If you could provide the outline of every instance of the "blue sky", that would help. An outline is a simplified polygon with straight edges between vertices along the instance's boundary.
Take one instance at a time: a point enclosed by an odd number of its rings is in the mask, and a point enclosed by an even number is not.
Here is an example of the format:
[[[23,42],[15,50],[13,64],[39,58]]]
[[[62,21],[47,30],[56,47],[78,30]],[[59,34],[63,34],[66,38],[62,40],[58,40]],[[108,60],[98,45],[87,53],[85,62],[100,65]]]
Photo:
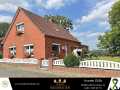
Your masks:
[[[19,6],[27,9],[37,14],[42,16],[47,14],[58,15],[63,15],[69,17],[73,22],[74,29],[70,32],[79,39],[82,43],[83,44],[85,44],[89,46],[90,50],[97,49],[98,49],[96,45],[98,43],[98,39],[99,35],[104,35],[104,31],[105,32],[109,30],[110,30],[110,26],[108,22],[108,13],[110,10],[112,6],[117,0],[0,0],[0,22],[11,22],[12,19],[15,14],[15,12]]]

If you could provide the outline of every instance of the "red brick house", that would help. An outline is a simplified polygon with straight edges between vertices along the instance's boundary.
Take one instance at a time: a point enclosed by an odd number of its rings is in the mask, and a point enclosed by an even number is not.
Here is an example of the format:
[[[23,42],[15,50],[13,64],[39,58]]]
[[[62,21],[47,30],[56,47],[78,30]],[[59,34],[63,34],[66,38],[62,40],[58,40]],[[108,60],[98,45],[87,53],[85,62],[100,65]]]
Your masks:
[[[4,37],[1,37],[0,40],[0,53],[3,53],[3,41]]]
[[[3,44],[3,54],[4,58],[22,58],[33,57],[39,59],[49,58],[49,57],[53,56],[57,57],[62,58],[69,53],[72,52],[73,49],[77,47],[81,47],[81,43],[67,31],[64,30],[64,29],[49,21],[47,21],[42,17],[35,14],[29,11],[22,8],[18,8],[17,12],[12,21],[8,31],[4,39]]]

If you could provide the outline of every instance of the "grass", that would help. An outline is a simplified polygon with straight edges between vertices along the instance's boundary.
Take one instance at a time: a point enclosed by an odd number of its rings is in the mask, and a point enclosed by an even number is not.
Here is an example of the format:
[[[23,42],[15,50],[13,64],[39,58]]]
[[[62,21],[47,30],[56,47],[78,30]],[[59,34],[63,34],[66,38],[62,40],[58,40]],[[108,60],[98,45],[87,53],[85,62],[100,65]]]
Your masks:
[[[99,56],[97,57],[92,57],[91,60],[93,59],[94,60],[105,60],[109,61],[120,62],[120,57],[116,57],[106,56]]]
[[[116,57],[106,56],[100,56],[102,57],[98,57],[101,61],[101,59],[104,60],[112,61],[116,62],[120,62],[120,57]]]

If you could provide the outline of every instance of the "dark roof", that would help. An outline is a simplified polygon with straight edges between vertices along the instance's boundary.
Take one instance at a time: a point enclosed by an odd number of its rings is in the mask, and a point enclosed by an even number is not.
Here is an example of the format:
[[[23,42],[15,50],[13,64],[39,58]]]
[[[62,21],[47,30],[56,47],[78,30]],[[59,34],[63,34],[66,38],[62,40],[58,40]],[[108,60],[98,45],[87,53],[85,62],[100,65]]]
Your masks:
[[[66,31],[61,27],[57,25],[50,21],[45,20],[44,18],[33,13],[29,11],[22,8],[18,8],[20,9],[25,12],[25,13],[32,21],[39,29],[40,30],[45,34],[45,35],[50,36],[61,38],[74,41],[79,42],[76,38],[71,35],[70,32]]]

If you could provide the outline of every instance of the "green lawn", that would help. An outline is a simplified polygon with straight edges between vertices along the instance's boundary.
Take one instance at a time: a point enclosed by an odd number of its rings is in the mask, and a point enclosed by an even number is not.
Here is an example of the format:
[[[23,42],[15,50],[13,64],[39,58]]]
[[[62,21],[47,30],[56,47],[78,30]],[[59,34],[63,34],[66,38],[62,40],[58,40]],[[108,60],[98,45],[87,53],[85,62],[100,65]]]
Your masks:
[[[120,57],[116,57],[106,56],[97,56],[99,57],[94,57],[90,59],[97,60],[105,60],[117,62],[120,62]]]
[[[114,57],[106,56],[97,57],[100,59],[98,60],[107,60],[111,61],[120,62],[120,57]]]

